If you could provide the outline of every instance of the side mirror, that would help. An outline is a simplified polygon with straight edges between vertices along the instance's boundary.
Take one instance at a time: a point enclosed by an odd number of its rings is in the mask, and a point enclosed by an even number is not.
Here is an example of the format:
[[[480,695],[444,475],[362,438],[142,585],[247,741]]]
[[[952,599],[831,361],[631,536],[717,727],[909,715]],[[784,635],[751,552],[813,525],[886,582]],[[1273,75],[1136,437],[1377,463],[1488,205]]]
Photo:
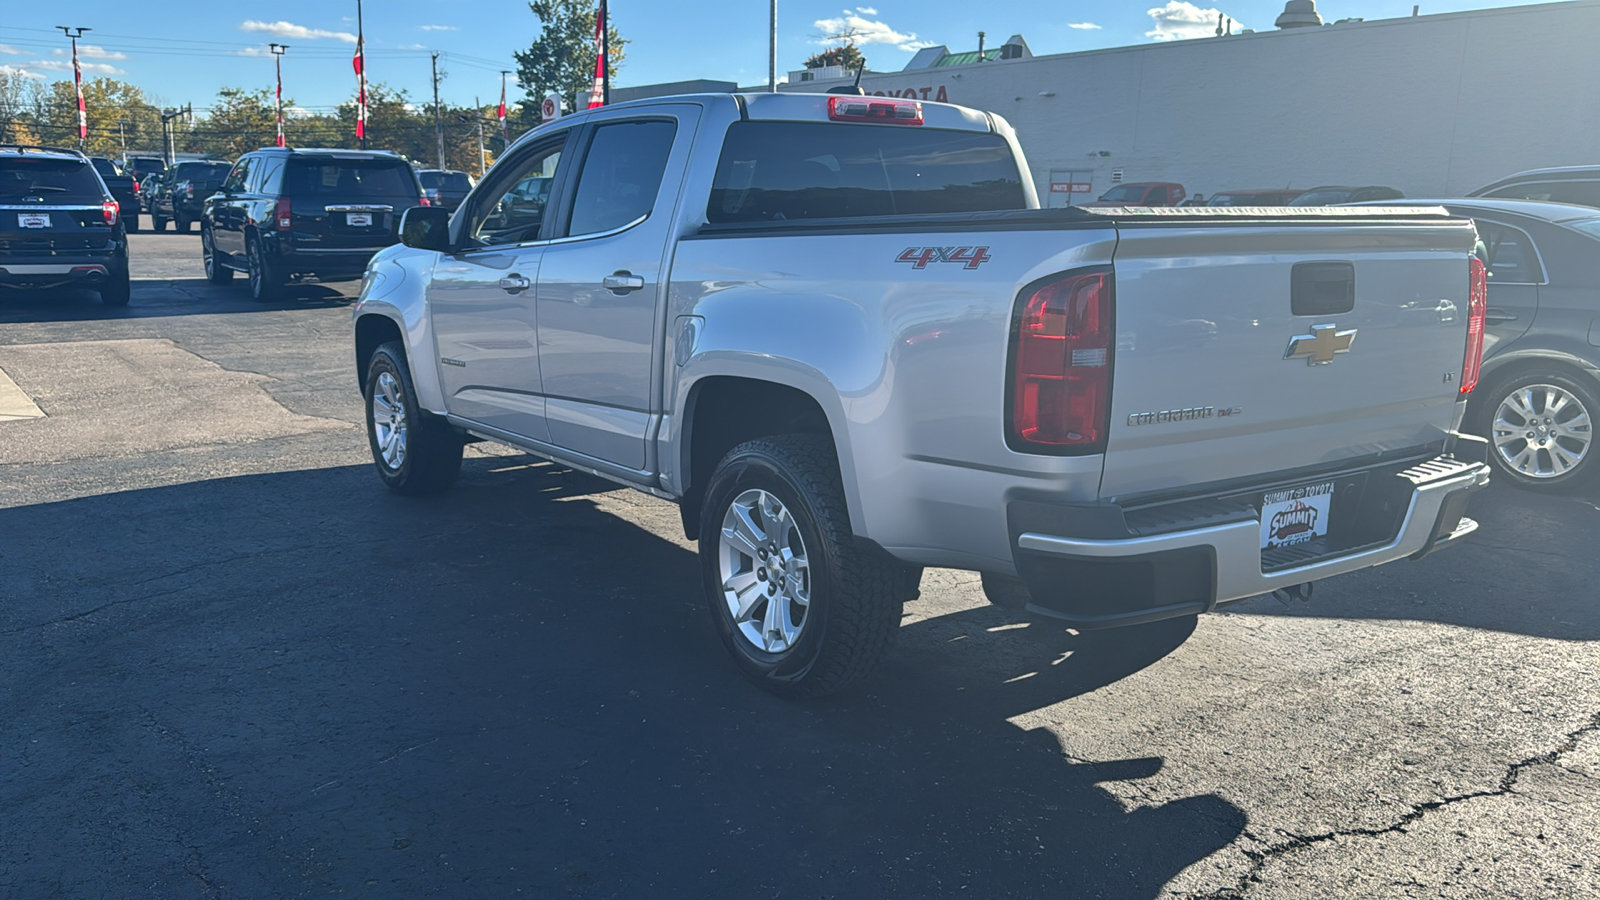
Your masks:
[[[420,206],[406,209],[401,217],[400,228],[401,242],[407,247],[448,253],[451,249],[449,230],[449,213],[441,207]]]

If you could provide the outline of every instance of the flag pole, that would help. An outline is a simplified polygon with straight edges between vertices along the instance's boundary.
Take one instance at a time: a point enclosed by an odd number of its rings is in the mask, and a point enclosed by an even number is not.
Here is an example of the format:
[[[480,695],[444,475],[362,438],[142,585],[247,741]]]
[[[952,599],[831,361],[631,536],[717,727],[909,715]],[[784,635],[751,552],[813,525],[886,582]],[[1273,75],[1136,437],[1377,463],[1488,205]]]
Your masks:
[[[55,26],[70,38],[72,50],[72,59],[76,96],[80,152],[86,149],[87,128],[86,105],[82,87],[81,69],[79,61],[76,40],[86,32],[93,29],[81,27]]]
[[[281,147],[286,146],[282,101],[281,57],[289,46],[270,42],[269,49],[275,58],[276,72],[276,95],[275,102],[276,106],[277,126],[276,146]]]
[[[607,0],[600,0],[600,17],[601,21],[600,38],[600,53],[603,77],[602,90],[602,101],[604,105],[610,105],[610,85],[609,44],[608,35],[610,24],[608,11]]]
[[[364,35],[361,0],[356,0],[358,16],[357,67],[359,82],[357,133],[360,149],[366,150],[366,128],[367,108],[366,85],[364,58]]]

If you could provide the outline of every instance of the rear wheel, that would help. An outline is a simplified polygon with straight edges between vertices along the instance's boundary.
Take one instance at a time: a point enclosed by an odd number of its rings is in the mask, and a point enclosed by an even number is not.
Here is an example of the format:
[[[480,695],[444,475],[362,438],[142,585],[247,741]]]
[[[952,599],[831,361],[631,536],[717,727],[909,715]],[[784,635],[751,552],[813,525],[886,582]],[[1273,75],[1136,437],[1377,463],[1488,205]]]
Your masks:
[[[137,233],[139,229],[139,214],[135,212],[124,217],[125,231],[128,233]]]
[[[267,258],[260,241],[259,237],[251,237],[247,244],[247,265],[250,291],[252,298],[258,302],[274,302],[283,295],[285,287],[275,268]]]
[[[1498,473],[1524,488],[1555,492],[1593,481],[1600,470],[1594,439],[1593,423],[1600,407],[1593,383],[1565,370],[1550,368],[1526,371],[1492,387],[1480,411],[1477,431],[1491,440],[1490,457]]]
[[[99,288],[98,292],[103,305],[116,307],[127,306],[131,298],[131,285],[129,271],[125,263],[118,271],[113,271],[108,281]]]
[[[763,688],[787,698],[810,698],[843,690],[863,680],[884,656],[898,631],[901,614],[901,565],[856,543],[850,526],[832,442],[818,435],[783,435],[746,442],[732,449],[708,480],[699,538],[704,588],[720,638],[740,669]]]
[[[214,236],[210,227],[202,224],[201,235],[203,259],[205,271],[208,281],[213,284],[225,284],[232,281],[234,272],[221,261],[214,245]]]
[[[192,220],[177,212],[174,219],[174,227],[177,232],[188,232],[192,231]]]
[[[167,226],[167,219],[152,213],[152,228],[154,231],[161,232],[165,231]]]
[[[449,488],[459,476],[464,445],[462,438],[443,421],[424,412],[417,406],[414,388],[402,344],[390,341],[376,349],[365,378],[366,422],[372,456],[380,477],[391,490],[405,495],[420,495],[440,492]]]

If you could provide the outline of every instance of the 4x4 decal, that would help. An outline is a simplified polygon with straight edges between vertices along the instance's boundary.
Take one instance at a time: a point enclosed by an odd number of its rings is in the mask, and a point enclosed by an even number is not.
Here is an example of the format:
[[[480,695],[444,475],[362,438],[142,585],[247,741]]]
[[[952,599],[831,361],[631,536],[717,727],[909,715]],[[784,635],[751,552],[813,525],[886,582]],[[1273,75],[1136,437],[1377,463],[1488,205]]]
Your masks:
[[[964,247],[912,247],[904,249],[894,261],[901,263],[910,263],[914,269],[925,269],[929,263],[961,263],[968,269],[975,269],[991,259],[988,246]]]

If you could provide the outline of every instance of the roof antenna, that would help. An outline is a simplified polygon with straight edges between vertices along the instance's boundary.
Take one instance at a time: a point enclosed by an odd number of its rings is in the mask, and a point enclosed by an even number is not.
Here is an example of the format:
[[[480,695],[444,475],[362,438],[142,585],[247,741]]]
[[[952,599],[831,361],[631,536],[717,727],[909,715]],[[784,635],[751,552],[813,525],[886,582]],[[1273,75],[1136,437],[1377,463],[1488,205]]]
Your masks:
[[[828,94],[838,94],[864,96],[865,92],[860,86],[862,75],[864,71],[864,61],[858,69],[852,86],[837,86],[828,90]]]

